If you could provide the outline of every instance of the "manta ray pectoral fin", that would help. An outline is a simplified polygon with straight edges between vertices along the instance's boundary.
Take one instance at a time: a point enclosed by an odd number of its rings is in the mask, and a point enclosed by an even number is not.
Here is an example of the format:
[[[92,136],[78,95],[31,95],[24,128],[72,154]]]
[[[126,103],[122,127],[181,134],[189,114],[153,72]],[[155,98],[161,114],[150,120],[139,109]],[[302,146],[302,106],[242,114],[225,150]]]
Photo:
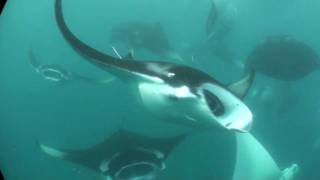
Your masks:
[[[237,157],[236,164],[232,180],[283,180],[278,178],[282,174],[280,169],[269,153],[257,139],[249,133],[235,133],[237,142]]]
[[[59,158],[61,159],[65,159],[68,155],[68,153],[64,152],[54,148],[41,144],[39,144],[40,149],[45,153],[53,157]]]
[[[102,154],[97,151],[91,151],[91,149],[77,150],[71,150],[59,149],[55,148],[39,143],[38,144],[38,145],[41,150],[41,151],[50,156],[56,158],[71,162],[77,164],[81,165],[93,170],[100,172],[99,166],[101,162],[102,157],[101,159]]]
[[[244,98],[252,84],[254,79],[255,72],[252,70],[251,70],[240,80],[228,86],[228,89],[236,95],[241,98]]]
[[[116,58],[98,50],[90,46],[78,38],[71,30],[67,25],[65,21],[63,12],[62,7],[62,0],[55,0],[55,17],[58,27],[64,38],[72,48],[78,52],[82,56],[90,63],[104,70],[122,80],[128,82],[132,82],[136,80],[140,80],[141,78],[145,78],[154,80],[153,77],[148,76],[143,73],[140,73],[134,70],[138,66],[142,66],[141,64],[133,62],[128,63],[119,61],[122,58]]]

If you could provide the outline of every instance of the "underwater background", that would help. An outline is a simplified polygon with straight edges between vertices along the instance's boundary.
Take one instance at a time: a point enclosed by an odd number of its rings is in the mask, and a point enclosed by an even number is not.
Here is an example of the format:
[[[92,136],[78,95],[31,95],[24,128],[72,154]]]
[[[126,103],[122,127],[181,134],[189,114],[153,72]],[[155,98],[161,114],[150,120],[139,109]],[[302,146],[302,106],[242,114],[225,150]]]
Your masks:
[[[143,133],[149,136],[167,137],[186,132],[190,128],[155,120],[153,115],[146,112],[132,94],[126,84],[118,80],[105,84],[97,84],[78,81],[70,81],[58,84],[46,80],[34,71],[29,62],[29,53],[31,48],[41,62],[58,64],[73,72],[95,78],[111,78],[110,74],[88,63],[71,48],[62,37],[57,27],[54,17],[54,0],[9,0],[0,18],[0,168],[8,180],[28,179],[32,180],[85,179],[95,180],[102,179],[99,174],[81,166],[47,156],[39,150],[38,141],[57,147],[72,148],[84,148],[100,142],[119,128],[126,128]],[[164,28],[172,45],[183,58],[185,62],[171,61],[188,65],[206,72],[225,84],[235,81],[242,75],[244,62],[251,50],[268,36],[276,34],[287,34],[307,44],[320,54],[320,0],[233,0],[234,5],[237,9],[234,28],[226,40],[230,46],[234,55],[231,61],[225,61],[221,58],[201,50],[202,45],[206,38],[205,25],[210,8],[210,0],[93,0],[89,1],[71,0],[63,0],[63,7],[68,24],[78,37],[87,42],[92,46],[109,54],[114,54],[108,39],[111,30],[117,23],[130,21],[159,22]],[[316,71],[300,80],[292,82],[279,81],[257,73],[253,86],[244,101],[253,112],[254,120],[251,132],[269,152],[281,169],[293,163],[299,164],[300,170],[297,180],[320,180],[320,72]],[[225,142],[223,138],[214,138],[220,135],[210,130],[193,134],[177,146],[166,160],[167,169],[158,176],[159,180],[196,180],[231,179],[232,171],[226,162],[227,157],[223,156],[230,142]],[[135,50],[135,58],[142,59],[162,60],[164,58],[143,50]],[[267,91],[265,96],[257,98],[255,91]],[[129,49],[119,48],[120,54],[126,54]],[[198,55],[193,58],[195,48]],[[273,87],[272,91],[268,91],[268,87]]]

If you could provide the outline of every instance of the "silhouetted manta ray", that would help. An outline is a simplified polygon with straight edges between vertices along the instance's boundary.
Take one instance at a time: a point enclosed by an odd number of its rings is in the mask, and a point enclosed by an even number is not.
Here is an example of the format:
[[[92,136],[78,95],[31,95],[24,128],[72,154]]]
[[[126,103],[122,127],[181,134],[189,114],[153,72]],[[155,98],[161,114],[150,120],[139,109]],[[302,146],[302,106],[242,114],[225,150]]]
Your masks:
[[[132,179],[137,180],[141,179],[142,180],[151,179],[158,175],[156,174],[165,168],[165,160],[173,149],[182,141],[183,141],[188,134],[184,134],[173,137],[161,138],[153,138],[144,136],[140,134],[121,129],[100,143],[87,149],[77,150],[56,149],[43,144],[39,144],[42,151],[51,156],[73,162],[81,165],[100,173],[111,180],[127,180]]]
[[[246,132],[250,129],[252,121],[252,114],[248,107],[243,103],[241,99],[247,92],[253,80],[253,70],[249,73],[241,80],[227,87],[207,74],[194,68],[167,62],[155,61],[135,61],[130,53],[125,59],[132,59],[130,60],[123,60],[110,56],[95,49],[86,44],[75,36],[68,27],[63,17],[62,4],[61,0],[56,0],[55,7],[55,16],[59,29],[66,40],[79,54],[84,56],[88,61],[97,66],[121,79],[138,87],[138,95],[147,108],[159,115],[165,115],[165,119],[174,119],[179,120],[182,124],[186,122],[194,123],[198,125],[205,125],[211,127],[223,127],[227,129]]]
[[[258,72],[262,73],[271,77],[281,80],[290,81],[294,81],[302,78],[314,71],[320,69],[320,59],[316,52],[311,47],[304,43],[296,40],[289,36],[285,35],[276,35],[268,38],[263,42],[255,47],[253,51],[250,54],[247,59],[247,68],[251,68]]]
[[[225,37],[233,28],[234,20],[233,18],[236,16],[237,10],[236,8],[231,1],[225,0],[210,0],[211,2],[211,6],[206,22],[206,33],[208,42],[213,41],[222,41]]]
[[[109,39],[111,44],[119,42],[124,43],[130,48],[134,48],[135,49],[139,48],[143,48],[155,54],[157,54],[174,59],[178,60],[182,60],[179,54],[175,52],[169,41],[164,29],[160,23],[154,23],[138,22],[132,21],[134,22],[120,23],[113,27]]]
[[[231,50],[227,40],[228,37],[234,28],[235,18],[237,13],[237,9],[230,0],[211,0],[211,6],[206,22],[206,34],[207,38],[206,43],[207,48],[216,56],[227,61],[233,62],[234,58],[234,54]]]
[[[207,39],[210,40],[214,35],[214,29],[217,22],[218,14],[218,10],[214,1],[215,0],[211,0],[211,7],[209,11],[209,14],[207,18],[206,25],[206,29]]]

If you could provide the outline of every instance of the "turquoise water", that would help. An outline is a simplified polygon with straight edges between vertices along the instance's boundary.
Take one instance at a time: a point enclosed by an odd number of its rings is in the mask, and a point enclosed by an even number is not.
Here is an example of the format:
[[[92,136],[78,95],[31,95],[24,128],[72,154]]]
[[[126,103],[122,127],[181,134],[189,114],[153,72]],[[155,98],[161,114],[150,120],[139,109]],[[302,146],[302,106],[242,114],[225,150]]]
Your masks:
[[[52,158],[40,151],[37,141],[56,147],[76,149],[87,148],[101,141],[121,127],[136,131],[148,136],[167,137],[191,130],[190,128],[157,120],[154,115],[147,112],[128,85],[120,80],[105,84],[88,83],[77,79],[60,83],[55,83],[41,77],[29,63],[29,52],[31,48],[41,63],[58,64],[69,71],[96,79],[112,78],[112,75],[90,64],[79,55],[66,43],[57,27],[54,16],[54,1],[32,0],[10,0],[0,18],[0,57],[1,61],[0,72],[0,167],[8,180],[28,179],[32,180],[85,179],[95,180],[102,179],[100,174],[79,165]],[[120,22],[132,21],[151,22],[160,22],[164,28],[172,45],[185,61],[170,60],[171,62],[180,63],[200,69],[208,73],[226,85],[241,78],[245,59],[253,48],[267,36],[275,34],[288,34],[308,44],[320,54],[320,24],[318,23],[320,2],[313,0],[297,1],[279,1],[245,0],[232,2],[237,11],[232,30],[225,40],[233,54],[232,61],[227,61],[213,53],[208,53],[203,45],[206,39],[205,24],[210,5],[210,0],[164,0],[160,1],[152,0],[95,0],[89,1],[63,0],[64,15],[69,26],[78,37],[95,48],[112,55],[115,55],[108,40],[111,28]],[[320,175],[316,168],[320,166],[320,93],[320,71],[315,71],[301,80],[292,82],[283,82],[258,74],[250,91],[244,101],[253,112],[254,118],[252,133],[257,139],[268,150],[281,170],[294,163],[300,164],[300,171],[297,179],[307,180],[320,179]],[[159,180],[193,180],[232,179],[234,159],[226,154],[234,152],[232,147],[233,139],[211,131],[206,131],[193,134],[176,146],[166,161],[167,169],[159,174]],[[140,49],[135,51],[135,59],[163,60],[161,56]],[[118,51],[124,55],[128,50],[123,48]]]

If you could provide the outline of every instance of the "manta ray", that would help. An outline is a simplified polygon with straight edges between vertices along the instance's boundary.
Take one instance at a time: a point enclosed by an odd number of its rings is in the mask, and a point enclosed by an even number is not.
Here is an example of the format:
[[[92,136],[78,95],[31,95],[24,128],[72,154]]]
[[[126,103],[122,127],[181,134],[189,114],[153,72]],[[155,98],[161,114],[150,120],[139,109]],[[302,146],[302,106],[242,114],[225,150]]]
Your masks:
[[[173,137],[159,138],[155,138],[144,136],[140,134],[126,130],[121,129],[100,143],[86,149],[65,149],[55,148],[39,143],[39,146],[42,151],[50,156],[58,158],[78,164],[88,168],[102,175],[108,180],[140,180],[154,179],[158,173],[166,168],[165,160],[169,156],[171,151],[182,141],[186,138],[187,133]]]
[[[218,57],[228,61],[232,62],[234,58],[234,54],[231,49],[229,43],[228,45],[227,39],[231,32],[233,31],[235,22],[235,18],[237,14],[237,9],[234,5],[231,0],[211,0],[211,6],[206,22],[206,27],[207,45],[211,52]]]
[[[156,179],[158,173],[166,168],[166,159],[174,149],[178,145],[188,137],[190,133],[186,133],[170,137],[148,137],[128,130],[120,129],[100,143],[88,148],[82,149],[71,149],[55,148],[38,142],[38,144],[41,150],[49,156],[65,160],[83,166],[100,174],[107,180],[139,180]],[[299,165],[293,164],[282,170],[278,166],[276,162],[269,153],[257,139],[252,134],[248,133],[224,132],[216,135],[215,142],[224,142],[222,146],[225,150],[218,147],[216,154],[219,154],[218,162],[212,162],[215,168],[218,169],[222,166],[227,173],[222,173],[218,177],[216,172],[212,172],[213,174],[209,180],[219,180],[223,178],[234,180],[292,180],[299,174]],[[219,158],[223,158],[223,163]]]
[[[276,35],[274,36],[268,37],[265,41],[257,45],[249,55],[247,59],[246,67],[249,68],[273,78],[286,81],[295,81],[300,79],[306,76],[316,70],[320,70],[320,59],[315,50],[306,44],[297,40],[290,36],[284,35]]]
[[[212,77],[203,71],[187,66],[163,61],[141,60],[135,60],[130,52],[124,59],[122,59],[111,56],[95,49],[78,38],[67,25],[64,16],[62,5],[62,0],[55,0],[55,17],[58,27],[64,38],[70,46],[92,64],[104,70],[127,83],[132,85],[137,92],[137,96],[141,99],[146,108],[158,115],[163,115],[165,120],[169,120],[174,119],[180,121],[181,123],[188,122],[206,127],[222,127],[226,129],[246,132],[250,129],[252,122],[252,114],[250,110],[242,101],[242,100],[252,83],[254,75],[253,70],[248,73],[239,81],[227,86]]]
[[[224,36],[229,33],[232,29],[234,24],[234,19],[237,13],[237,9],[231,1],[213,0],[211,0],[211,5],[208,16],[206,22],[206,33],[208,41],[221,41]]]
[[[124,23],[120,23],[112,27],[109,40],[111,44],[118,43],[123,43],[130,48],[136,49],[141,48],[145,49],[151,52],[162,56],[171,58],[177,60],[182,60],[181,56],[175,51],[171,44],[163,27],[160,23],[153,23],[141,22],[131,21]]]
[[[248,133],[235,133],[236,137],[237,145],[237,155],[236,163],[232,180],[289,180],[293,180],[297,175],[299,171],[299,167],[297,164],[293,164],[286,168],[281,170],[276,163],[269,153],[263,146],[252,134]]]

